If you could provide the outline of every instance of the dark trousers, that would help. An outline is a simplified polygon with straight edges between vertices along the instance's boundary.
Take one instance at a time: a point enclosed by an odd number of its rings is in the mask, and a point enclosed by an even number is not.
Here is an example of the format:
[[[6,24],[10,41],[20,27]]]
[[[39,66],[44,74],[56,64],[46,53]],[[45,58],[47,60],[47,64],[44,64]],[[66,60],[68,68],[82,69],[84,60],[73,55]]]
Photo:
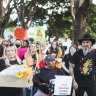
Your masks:
[[[90,96],[96,96],[96,85],[94,84],[93,86],[87,87],[79,87],[77,91],[76,89],[75,92],[76,96],[84,96],[84,92],[86,91],[87,95]]]

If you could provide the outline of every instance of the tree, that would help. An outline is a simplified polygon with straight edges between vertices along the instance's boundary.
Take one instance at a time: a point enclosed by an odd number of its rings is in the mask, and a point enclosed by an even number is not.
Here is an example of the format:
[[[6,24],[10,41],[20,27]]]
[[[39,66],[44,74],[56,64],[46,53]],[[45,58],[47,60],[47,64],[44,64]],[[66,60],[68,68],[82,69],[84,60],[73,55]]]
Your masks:
[[[14,20],[10,17],[13,12],[12,12],[14,8],[9,6],[8,9],[9,10],[5,13],[4,18],[2,23],[2,27],[1,34],[2,32],[2,36],[3,38],[5,29],[10,28],[11,29],[17,26],[17,23],[18,19],[17,18]],[[10,31],[13,32],[13,31],[14,30]]]
[[[48,0],[46,4],[43,6],[41,6],[41,11],[40,9],[38,13],[37,11],[34,15],[36,21],[36,18],[40,18],[39,19],[39,20],[37,19],[37,22],[41,22],[46,24],[48,27],[47,34],[49,37],[50,40],[50,37],[56,36],[58,38],[63,36],[63,33],[70,31],[72,23],[71,25],[71,21],[73,20],[70,20],[71,15],[68,8],[69,8],[69,0]],[[33,20],[34,22],[34,17]],[[39,12],[39,16],[38,14]],[[67,30],[68,29],[70,30]]]
[[[83,38],[82,37],[85,33],[86,17],[87,19],[88,14],[90,11],[92,4],[92,0],[71,0],[71,11],[73,23],[73,27],[74,37],[74,43],[77,44],[79,43],[77,43],[79,38]]]
[[[17,1],[19,0],[14,0],[14,6],[16,10],[19,17],[19,19],[21,27],[22,27],[27,30],[32,24],[32,21],[35,13],[38,9],[38,5],[40,4],[44,5],[42,4],[46,3],[46,0],[21,0]],[[40,14],[40,13],[39,12],[39,14]]]
[[[8,10],[10,4],[12,0],[9,0],[8,4],[7,5],[5,9],[3,5],[3,0],[0,0],[0,36],[3,37],[3,33],[2,32],[3,28],[2,25],[3,27],[3,22],[5,14]]]
[[[96,15],[95,17],[96,11],[96,5],[92,5],[92,7],[90,13],[89,12],[86,24],[87,27],[86,30],[90,30],[92,34],[93,33],[96,33],[96,21],[95,23],[96,19]]]
[[[64,33],[68,34],[71,38],[72,33],[72,29],[71,28],[72,22],[70,14],[66,13],[64,14],[58,14],[54,16],[48,21],[48,26],[49,24],[48,30],[49,32],[46,34],[50,37],[54,37],[55,36],[57,38],[64,37]],[[52,30],[50,30],[50,29],[51,29]]]

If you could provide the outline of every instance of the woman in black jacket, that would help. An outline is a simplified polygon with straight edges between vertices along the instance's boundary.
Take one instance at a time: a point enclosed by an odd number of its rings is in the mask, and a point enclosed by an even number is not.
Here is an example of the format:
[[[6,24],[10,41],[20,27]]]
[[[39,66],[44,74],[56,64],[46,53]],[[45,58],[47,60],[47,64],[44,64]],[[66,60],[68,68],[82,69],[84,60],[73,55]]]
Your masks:
[[[21,64],[21,62],[17,55],[17,51],[15,46],[12,44],[8,45],[4,48],[4,58],[2,59],[0,59],[0,71],[1,71],[7,68],[8,67],[9,67],[15,64]],[[0,87],[0,96],[23,96],[23,89],[22,88],[18,88],[6,87]]]
[[[62,62],[66,63],[65,64],[65,66],[69,71],[69,64],[72,57],[77,50],[77,49],[76,45],[72,45],[69,49],[69,54],[67,54],[62,58]]]

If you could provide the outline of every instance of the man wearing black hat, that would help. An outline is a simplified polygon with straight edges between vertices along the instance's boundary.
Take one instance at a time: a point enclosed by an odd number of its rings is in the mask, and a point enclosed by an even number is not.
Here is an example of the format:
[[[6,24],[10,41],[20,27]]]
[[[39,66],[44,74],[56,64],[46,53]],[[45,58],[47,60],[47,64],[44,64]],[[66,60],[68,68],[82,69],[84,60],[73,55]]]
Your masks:
[[[96,89],[94,75],[95,77],[95,73],[94,70],[95,72],[96,60],[96,52],[90,50],[91,46],[95,43],[95,40],[91,38],[92,37],[88,34],[85,34],[83,38],[81,39],[79,39],[80,44],[81,42],[82,48],[77,51],[73,56],[70,64],[70,72],[73,73],[74,71],[74,77],[73,75],[74,80],[73,84],[75,89],[75,92],[76,96],[83,96],[85,91],[87,91],[85,92],[89,95],[87,96],[96,96],[96,92],[95,91]]]

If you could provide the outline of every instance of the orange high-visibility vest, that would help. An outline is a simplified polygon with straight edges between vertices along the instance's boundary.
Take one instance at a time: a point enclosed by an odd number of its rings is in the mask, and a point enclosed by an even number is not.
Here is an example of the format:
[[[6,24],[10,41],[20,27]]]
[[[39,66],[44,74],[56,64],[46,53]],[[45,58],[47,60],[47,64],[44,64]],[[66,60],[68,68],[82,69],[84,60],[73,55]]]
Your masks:
[[[57,68],[61,68],[61,62],[57,62],[56,60],[56,66]],[[57,58],[57,59],[61,59],[60,58],[62,54],[62,52],[58,51]]]
[[[56,65],[54,65],[58,68],[61,68],[61,62],[57,62],[56,60]],[[60,58],[62,54],[62,52],[58,51],[58,53],[56,59],[60,59]],[[50,53],[50,50],[47,51]]]
[[[40,64],[40,61],[44,59],[44,55],[40,49],[39,47],[39,56],[40,54],[39,59],[40,59],[39,62]]]
[[[32,57],[30,53],[29,54],[25,53],[25,58],[26,56],[25,60],[26,58],[26,62],[29,67],[32,67],[33,65],[34,59]],[[39,58],[37,52],[36,55],[37,59],[36,68],[39,69]]]

